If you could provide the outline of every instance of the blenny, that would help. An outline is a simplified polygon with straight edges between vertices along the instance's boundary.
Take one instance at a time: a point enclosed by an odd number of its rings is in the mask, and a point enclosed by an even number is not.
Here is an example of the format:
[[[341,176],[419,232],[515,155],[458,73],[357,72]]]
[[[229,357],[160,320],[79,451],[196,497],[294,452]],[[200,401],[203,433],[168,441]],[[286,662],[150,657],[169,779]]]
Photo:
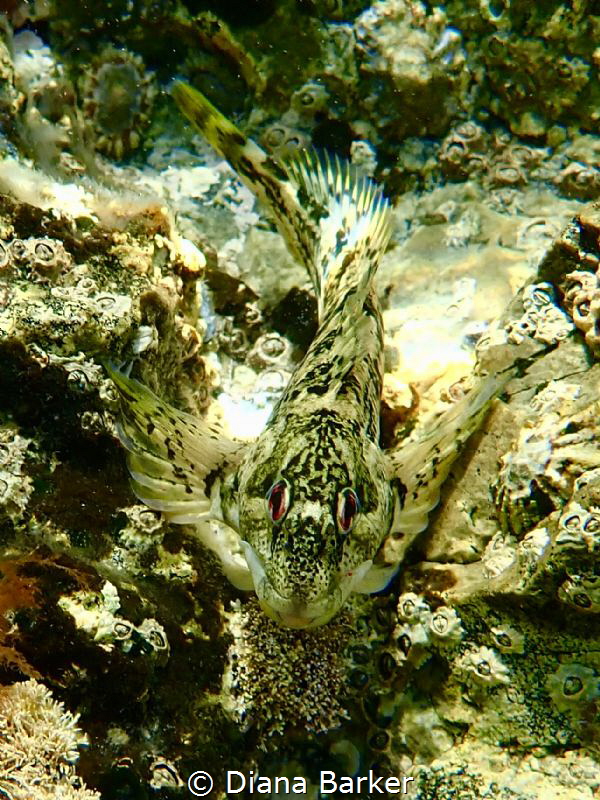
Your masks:
[[[218,555],[228,578],[240,589],[254,590],[264,611],[284,626],[307,628],[326,623],[342,607],[351,592],[371,593],[383,589],[396,571],[408,544],[426,527],[428,515],[438,502],[440,488],[462,444],[478,426],[490,402],[504,381],[499,378],[478,379],[475,388],[436,420],[425,434],[385,453],[380,447],[380,405],[383,375],[383,323],[372,280],[390,236],[390,204],[371,180],[356,175],[349,164],[307,151],[286,165],[278,163],[244,135],[203,96],[185,83],[176,83],[172,93],[181,110],[234,169],[269,212],[293,255],[308,269],[318,301],[319,323],[317,334],[276,405],[262,434],[251,444],[233,441],[208,423],[167,405],[140,383],[111,368],[110,372],[124,402],[119,434],[126,449],[134,491],[142,501],[175,523],[194,523],[203,542]]]

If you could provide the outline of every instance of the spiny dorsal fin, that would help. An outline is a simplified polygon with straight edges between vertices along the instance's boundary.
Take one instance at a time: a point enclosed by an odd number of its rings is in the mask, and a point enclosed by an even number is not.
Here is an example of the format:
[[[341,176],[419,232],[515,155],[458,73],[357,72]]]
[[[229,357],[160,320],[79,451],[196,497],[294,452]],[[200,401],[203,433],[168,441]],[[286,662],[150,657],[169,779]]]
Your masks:
[[[318,282],[317,287],[321,318],[330,306],[344,296],[346,289],[355,288],[361,300],[370,285],[381,256],[390,237],[390,207],[381,190],[368,177],[359,175],[352,165],[308,149],[285,165],[299,192],[298,196],[317,225],[319,231],[314,254]]]
[[[107,365],[107,371],[117,387],[122,399],[123,416],[118,425],[119,436],[127,452],[128,465],[132,478],[132,486],[137,497],[153,509],[164,512],[167,518],[176,523],[195,522],[209,516],[211,505],[206,479],[209,475],[219,473],[239,460],[244,445],[226,438],[220,430],[187,413],[178,410],[162,401],[144,385]]]

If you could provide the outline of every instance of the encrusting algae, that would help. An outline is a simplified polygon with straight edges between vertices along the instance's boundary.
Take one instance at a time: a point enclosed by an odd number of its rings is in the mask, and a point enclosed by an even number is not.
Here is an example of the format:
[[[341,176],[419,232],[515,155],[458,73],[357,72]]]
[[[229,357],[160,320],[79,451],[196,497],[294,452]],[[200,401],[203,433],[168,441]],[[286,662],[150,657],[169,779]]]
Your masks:
[[[485,379],[440,418],[425,436],[386,453],[379,447],[383,362],[383,323],[372,281],[390,236],[390,205],[369,178],[356,176],[349,165],[307,152],[281,166],[223,117],[199,92],[179,82],[172,91],[179,106],[266,206],[293,255],[308,269],[318,301],[319,329],[302,362],[298,365],[261,435],[247,447],[228,438],[221,431],[165,404],[141,384],[111,369],[110,373],[126,403],[120,437],[127,450],[134,489],[139,498],[174,522],[201,524],[203,542],[219,555],[226,574],[238,588],[255,590],[264,611],[285,626],[305,629],[325,623],[339,611],[352,591],[369,593],[383,589],[398,568],[398,548],[385,546],[389,540],[401,540],[401,549],[426,526],[429,511],[438,503],[439,489],[462,444],[480,422],[485,410],[508,376]]]

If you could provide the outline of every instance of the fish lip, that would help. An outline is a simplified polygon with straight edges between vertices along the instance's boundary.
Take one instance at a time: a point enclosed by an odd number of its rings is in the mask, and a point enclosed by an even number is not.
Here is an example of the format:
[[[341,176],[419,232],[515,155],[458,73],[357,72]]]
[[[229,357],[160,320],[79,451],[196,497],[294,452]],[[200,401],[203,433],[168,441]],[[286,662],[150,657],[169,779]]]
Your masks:
[[[270,617],[283,626],[297,629],[317,627],[330,621],[333,616],[340,611],[348,596],[372,565],[372,560],[365,561],[352,571],[332,592],[318,600],[309,604],[305,604],[294,599],[283,596],[276,590],[266,573],[263,560],[253,547],[246,541],[242,541],[241,546],[252,577],[256,594],[262,609]]]

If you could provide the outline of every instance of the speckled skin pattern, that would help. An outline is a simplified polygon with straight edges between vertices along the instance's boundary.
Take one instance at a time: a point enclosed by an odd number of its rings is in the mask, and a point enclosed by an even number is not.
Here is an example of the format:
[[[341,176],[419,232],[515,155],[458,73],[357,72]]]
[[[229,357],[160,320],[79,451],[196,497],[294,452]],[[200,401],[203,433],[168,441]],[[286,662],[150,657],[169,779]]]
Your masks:
[[[475,428],[504,379],[488,378],[437,418],[417,437],[403,441],[393,452],[384,453],[379,446],[380,408],[383,374],[383,323],[372,281],[390,234],[390,206],[370,179],[355,174],[347,164],[306,152],[284,167],[251,142],[199,93],[184,84],[176,84],[172,94],[182,110],[217,150],[223,154],[267,208],[290,249],[311,275],[319,308],[319,329],[301,364],[296,369],[260,437],[243,448],[198,419],[165,405],[144,387],[117,372],[112,374],[126,403],[121,438],[128,452],[134,488],[139,498],[175,522],[204,522],[202,541],[219,555],[226,575],[240,588],[255,590],[263,610],[283,625],[304,629],[323,624],[338,612],[352,591],[371,592],[383,589],[397,568],[411,539],[426,527],[429,511],[438,503],[439,489],[461,445]]]
[[[255,552],[258,564],[249,562],[259,600],[266,611],[289,626],[306,627],[324,622],[337,612],[356,583],[369,567],[391,522],[393,500],[384,455],[378,446],[380,405],[383,371],[383,323],[371,280],[389,237],[389,208],[378,190],[366,179],[355,179],[344,166],[307,157],[284,173],[252,143],[248,141],[190,88],[178,85],[174,97],[213,145],[223,152],[241,176],[267,204],[291,248],[307,266],[319,298],[320,324],[316,337],[280,399],[263,433],[247,451],[224,499],[224,511],[238,520],[239,535]],[[281,520],[273,521],[264,506],[270,487],[283,481],[288,489],[287,508]],[[359,509],[349,530],[343,530],[338,513],[347,489],[356,493]]]

